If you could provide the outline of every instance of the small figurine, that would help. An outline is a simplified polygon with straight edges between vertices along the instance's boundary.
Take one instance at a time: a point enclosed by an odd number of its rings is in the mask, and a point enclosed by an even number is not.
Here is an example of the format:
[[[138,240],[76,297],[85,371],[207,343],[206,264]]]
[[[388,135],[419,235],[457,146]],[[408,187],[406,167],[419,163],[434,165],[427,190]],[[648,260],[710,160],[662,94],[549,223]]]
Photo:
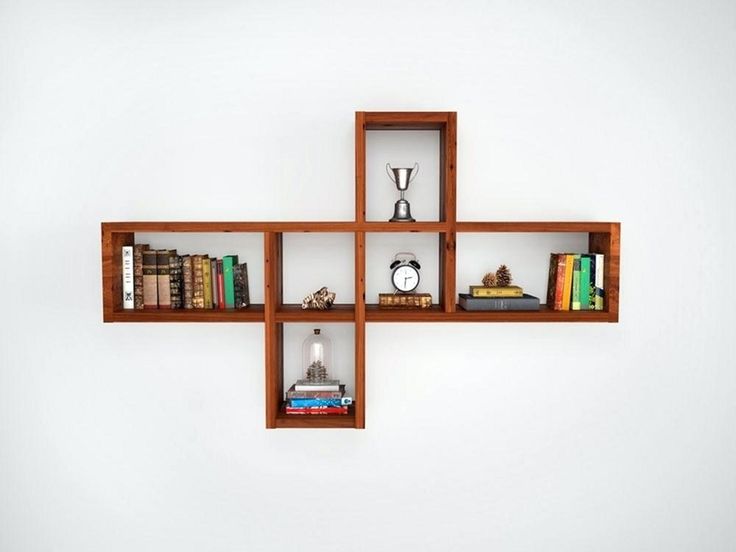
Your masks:
[[[335,292],[330,292],[327,287],[322,287],[317,291],[306,296],[303,300],[302,305],[302,309],[325,310],[331,308],[335,300],[336,295]]]

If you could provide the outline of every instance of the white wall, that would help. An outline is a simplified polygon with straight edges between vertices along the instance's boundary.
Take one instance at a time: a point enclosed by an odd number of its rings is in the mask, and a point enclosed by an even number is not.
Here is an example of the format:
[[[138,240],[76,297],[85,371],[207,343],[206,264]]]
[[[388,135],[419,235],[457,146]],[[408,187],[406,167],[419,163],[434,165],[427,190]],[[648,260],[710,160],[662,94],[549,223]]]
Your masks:
[[[0,223],[2,249],[0,343],[0,551],[389,550],[719,551],[736,549],[735,314],[732,286],[736,157],[735,4],[691,1],[561,2],[127,2],[0,2]],[[358,110],[457,110],[458,114],[458,217],[485,220],[617,220],[622,222],[621,324],[368,325],[366,431],[265,431],[262,325],[102,325],[99,223],[106,220],[350,219],[353,215],[353,113]],[[536,243],[524,237],[494,243],[493,259],[508,259]]]

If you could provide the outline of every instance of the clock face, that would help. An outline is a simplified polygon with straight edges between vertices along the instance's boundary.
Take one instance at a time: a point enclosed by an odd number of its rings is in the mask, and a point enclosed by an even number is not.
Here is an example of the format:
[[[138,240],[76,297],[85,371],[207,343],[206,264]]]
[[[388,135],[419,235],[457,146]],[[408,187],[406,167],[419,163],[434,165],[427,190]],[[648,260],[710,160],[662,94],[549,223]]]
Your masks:
[[[394,269],[392,276],[392,283],[397,290],[403,292],[410,292],[417,288],[419,281],[419,273],[417,269],[410,265],[401,265]]]

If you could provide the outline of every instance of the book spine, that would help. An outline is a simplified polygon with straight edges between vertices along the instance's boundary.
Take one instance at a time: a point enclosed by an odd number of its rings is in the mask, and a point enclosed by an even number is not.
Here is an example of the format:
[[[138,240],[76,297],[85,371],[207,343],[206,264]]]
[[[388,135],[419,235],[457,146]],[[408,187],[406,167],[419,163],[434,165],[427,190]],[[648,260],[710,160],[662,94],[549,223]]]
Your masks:
[[[556,300],[555,300],[557,279],[558,261],[558,255],[553,253],[550,256],[548,276],[548,283],[546,304],[548,308],[555,309]]]
[[[243,298],[243,292],[242,265],[238,264],[233,266],[233,285],[234,307],[237,308],[242,308]]]
[[[595,277],[596,255],[592,254],[588,256],[590,260],[590,271],[588,285],[588,310],[595,310]]]
[[[285,410],[287,414],[308,415],[316,415],[339,414],[348,414],[348,406],[332,407],[322,407],[300,408],[286,406]]]
[[[224,285],[225,307],[228,308],[234,308],[235,304],[233,271],[233,267],[238,264],[238,259],[237,255],[228,255],[223,257],[223,275]]]
[[[169,250],[157,250],[157,277],[158,299],[158,307],[161,309],[171,309],[170,287],[169,266]]]
[[[157,268],[157,255],[156,250],[143,250],[143,285],[144,309],[158,309],[158,304]]]
[[[247,263],[242,263],[243,291],[243,306],[246,307],[250,306],[249,288],[248,272],[247,267]]]
[[[565,254],[565,270],[563,291],[562,304],[561,310],[570,310],[572,291],[572,284],[574,256],[571,254]]]
[[[204,293],[204,309],[212,309],[213,307],[211,277],[211,261],[206,254],[202,260],[202,269]]]
[[[595,310],[600,311],[604,310],[604,254],[596,254],[595,283]]]
[[[193,274],[192,259],[190,255],[183,255],[182,260],[183,306],[184,309],[193,309]]]
[[[203,264],[203,259],[202,255],[193,255],[192,258],[193,282],[193,290],[192,303],[194,309],[204,309],[204,295],[203,274],[202,270]]]
[[[123,309],[135,309],[134,292],[134,259],[133,246],[122,246],[122,299]]]
[[[566,261],[567,257],[564,253],[557,255],[558,266],[557,267],[557,278],[555,290],[554,305],[554,310],[563,310],[563,297],[565,286],[565,281]]]
[[[226,307],[224,288],[223,260],[218,258],[217,263],[217,277],[218,299],[218,309],[225,309]]]
[[[216,258],[212,258],[210,263],[211,267],[211,274],[210,279],[211,285],[212,303],[212,307],[215,309],[219,308],[219,298],[217,278],[217,264],[218,260]]]
[[[580,310],[589,310],[590,298],[590,274],[591,264],[589,255],[582,254],[580,261],[580,293],[579,297],[580,305]]]
[[[523,289],[517,286],[495,287],[470,286],[470,294],[476,297],[523,297]]]
[[[304,398],[306,399],[292,398],[290,402],[289,406],[297,408],[318,407],[336,407],[343,406],[342,398],[323,399],[319,398]]]
[[[530,311],[539,310],[540,303],[538,298],[528,295],[521,298],[474,298],[468,295],[460,294],[459,301],[460,306],[469,311],[506,311],[517,310]]]
[[[580,310],[580,254],[574,255],[573,274],[572,287],[571,310]]]
[[[318,391],[303,391],[289,390],[286,395],[287,399],[340,399],[344,395],[343,391],[326,391],[322,392]]]
[[[170,251],[169,260],[169,273],[170,287],[171,309],[182,309],[182,276],[181,257],[177,254],[176,250]]]
[[[149,249],[149,244],[134,244],[134,303],[135,309],[144,309],[143,279],[143,251]]]

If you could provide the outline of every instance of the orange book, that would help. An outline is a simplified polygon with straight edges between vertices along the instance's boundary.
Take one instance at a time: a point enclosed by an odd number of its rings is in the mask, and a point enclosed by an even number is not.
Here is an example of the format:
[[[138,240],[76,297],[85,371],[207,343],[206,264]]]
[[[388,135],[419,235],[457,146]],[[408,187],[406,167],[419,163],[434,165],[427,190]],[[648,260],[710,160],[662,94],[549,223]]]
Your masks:
[[[572,290],[574,255],[570,254],[565,254],[566,259],[565,264],[564,285],[563,289],[561,310],[570,310]]]

